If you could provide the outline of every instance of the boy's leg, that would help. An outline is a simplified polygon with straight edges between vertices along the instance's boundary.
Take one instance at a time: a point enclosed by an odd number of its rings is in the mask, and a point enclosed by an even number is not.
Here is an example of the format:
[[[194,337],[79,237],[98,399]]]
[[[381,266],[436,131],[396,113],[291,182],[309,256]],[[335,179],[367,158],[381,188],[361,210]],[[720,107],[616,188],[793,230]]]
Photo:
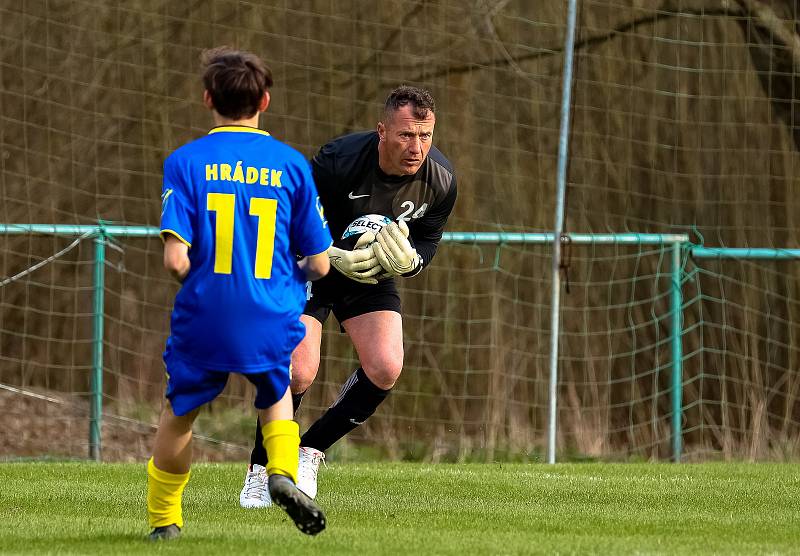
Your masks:
[[[263,424],[262,431],[264,442],[264,447],[268,455],[267,470],[269,477],[269,492],[274,503],[283,509],[292,519],[300,530],[307,534],[314,535],[325,529],[325,516],[316,503],[296,487],[295,483],[297,475],[299,447],[299,428],[297,423],[291,419],[293,413],[290,389],[288,387],[282,398],[269,408],[259,410],[259,418]]]
[[[295,349],[292,355],[292,366],[291,391],[293,414],[297,411],[304,393],[314,381],[319,368],[322,331],[323,324],[315,317],[303,314],[300,318],[306,328],[306,336]],[[255,441],[250,460],[251,470],[253,465],[267,466],[267,455],[264,445],[264,440],[262,430],[265,421],[259,418],[257,422]]]
[[[179,358],[173,357],[168,348],[164,357],[167,373],[167,387],[166,396],[169,401],[161,417],[154,445],[154,455],[148,463],[148,483],[147,502],[149,522],[153,529],[150,535],[151,540],[169,539],[177,537],[183,524],[181,505],[182,492],[188,481],[192,455],[191,449],[192,425],[201,407],[215,398],[223,391],[228,379],[228,373],[209,371],[188,365]]]
[[[272,500],[269,494],[267,468],[267,452],[264,446],[264,439],[261,419],[257,417],[256,440],[251,455],[251,461],[246,474],[244,484],[240,493],[240,506],[246,509],[260,509],[272,506]],[[302,394],[292,394],[293,414],[297,412]]]
[[[181,504],[182,493],[188,481],[192,455],[191,449],[192,425],[198,413],[197,409],[181,416],[175,416],[171,404],[168,404],[161,417],[155,441],[153,456],[148,463],[147,470],[148,474],[147,507],[150,526],[154,528],[154,534],[159,532],[166,538],[173,536],[168,528],[175,525],[178,529],[183,527]]]
[[[257,417],[257,423],[254,446],[251,452],[250,465],[259,465],[263,467],[267,467],[267,453],[264,447],[264,439],[262,429],[263,425],[260,417]],[[305,392],[297,394],[292,393],[291,396],[294,416],[298,410]]]
[[[315,316],[301,315],[300,319],[306,327],[306,334],[304,338],[292,353],[291,382],[292,416],[296,412],[305,391],[313,381],[316,376],[319,367],[322,330],[322,324]],[[250,462],[240,494],[240,506],[249,509],[271,507],[272,500],[269,494],[267,470],[268,458],[263,435],[263,426],[266,422],[259,417],[257,423],[255,441],[251,454]],[[324,314],[319,316],[324,319]]]
[[[263,447],[268,456],[268,460],[265,465],[268,475],[279,474],[290,478],[294,482],[296,481],[299,447],[299,426],[293,419],[291,392],[288,388],[280,400],[268,408],[258,410],[259,421],[262,425]]]

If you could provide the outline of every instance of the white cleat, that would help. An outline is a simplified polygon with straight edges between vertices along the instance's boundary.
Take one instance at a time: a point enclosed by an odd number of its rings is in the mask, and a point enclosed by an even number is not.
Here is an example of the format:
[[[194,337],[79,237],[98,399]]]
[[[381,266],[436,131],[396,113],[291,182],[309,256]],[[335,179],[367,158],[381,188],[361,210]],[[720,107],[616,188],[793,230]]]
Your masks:
[[[240,494],[240,507],[247,509],[254,509],[272,507],[272,499],[269,492],[268,481],[268,476],[265,467],[257,464],[252,464],[249,468],[246,476],[244,485]]]
[[[325,454],[322,452],[313,448],[305,447],[300,447],[299,452],[299,462],[297,478],[297,488],[299,489],[312,499],[316,498],[317,492],[317,479],[320,463],[324,462]]]

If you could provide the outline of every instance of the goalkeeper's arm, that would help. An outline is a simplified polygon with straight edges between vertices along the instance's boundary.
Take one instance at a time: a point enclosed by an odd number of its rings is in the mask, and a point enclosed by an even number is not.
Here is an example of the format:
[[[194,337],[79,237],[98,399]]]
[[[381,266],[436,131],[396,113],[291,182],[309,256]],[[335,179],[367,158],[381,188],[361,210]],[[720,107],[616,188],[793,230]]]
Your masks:
[[[445,198],[421,219],[411,221],[411,228],[406,227],[405,223],[389,225],[379,232],[374,248],[376,255],[388,275],[408,277],[416,275],[428,265],[436,254],[447,220],[454,206],[457,195],[455,183],[453,183]],[[402,232],[403,238],[398,234],[398,230]]]

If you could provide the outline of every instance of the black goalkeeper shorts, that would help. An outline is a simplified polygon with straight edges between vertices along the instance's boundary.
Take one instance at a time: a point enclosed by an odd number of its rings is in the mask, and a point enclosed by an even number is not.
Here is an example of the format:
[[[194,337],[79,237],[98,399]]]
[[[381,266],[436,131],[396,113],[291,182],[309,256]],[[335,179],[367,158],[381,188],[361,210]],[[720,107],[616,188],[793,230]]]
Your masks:
[[[401,300],[394,279],[383,280],[375,284],[363,284],[347,278],[332,267],[328,275],[319,280],[310,283],[311,287],[307,291],[307,301],[303,313],[313,317],[323,324],[332,310],[339,323],[353,317],[372,312],[386,310],[401,313]]]

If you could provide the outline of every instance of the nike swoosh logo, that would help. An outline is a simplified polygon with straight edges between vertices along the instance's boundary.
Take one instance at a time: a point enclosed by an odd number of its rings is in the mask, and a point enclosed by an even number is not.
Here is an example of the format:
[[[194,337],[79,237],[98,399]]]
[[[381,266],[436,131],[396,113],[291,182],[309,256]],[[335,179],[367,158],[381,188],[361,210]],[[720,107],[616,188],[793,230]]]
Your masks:
[[[351,417],[350,422],[353,424],[358,426],[363,424],[364,422],[365,421],[360,421],[360,422],[352,418]]]
[[[348,194],[348,198],[352,200],[353,200],[364,197],[368,197],[370,196],[369,194],[361,195],[354,195],[352,191]]]

